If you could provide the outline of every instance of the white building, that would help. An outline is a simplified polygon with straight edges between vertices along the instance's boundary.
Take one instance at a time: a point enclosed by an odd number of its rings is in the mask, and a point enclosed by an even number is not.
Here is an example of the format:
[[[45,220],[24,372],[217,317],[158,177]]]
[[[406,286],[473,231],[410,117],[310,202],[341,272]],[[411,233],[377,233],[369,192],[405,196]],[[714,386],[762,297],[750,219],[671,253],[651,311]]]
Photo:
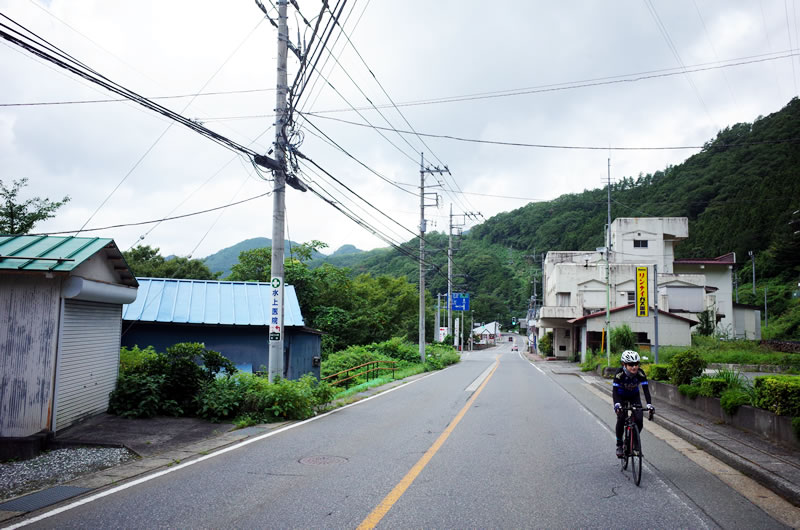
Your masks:
[[[688,237],[688,217],[671,218],[617,218],[611,226],[608,272],[608,282],[605,248],[594,251],[548,251],[543,266],[544,301],[537,324],[540,336],[549,329],[553,331],[554,356],[572,358],[579,352],[583,358],[589,349],[600,349],[605,321],[597,331],[596,313],[605,313],[607,305],[615,310],[611,316],[611,329],[626,322],[637,334],[637,342],[646,348],[654,342],[654,306],[657,301],[659,310],[682,318],[666,324],[667,317],[659,320],[659,343],[663,345],[687,345],[691,343],[690,327],[698,322],[697,313],[711,309],[719,327],[734,337],[744,337],[745,327],[749,338],[757,338],[755,320],[761,317],[747,308],[738,309],[735,317],[732,299],[732,275],[736,255],[730,254],[711,259],[674,259],[675,245]],[[650,318],[636,317],[634,311],[624,311],[636,300],[636,267],[648,268]],[[658,275],[656,288],[654,279],[656,267]],[[670,332],[665,334],[663,326],[669,326]]]

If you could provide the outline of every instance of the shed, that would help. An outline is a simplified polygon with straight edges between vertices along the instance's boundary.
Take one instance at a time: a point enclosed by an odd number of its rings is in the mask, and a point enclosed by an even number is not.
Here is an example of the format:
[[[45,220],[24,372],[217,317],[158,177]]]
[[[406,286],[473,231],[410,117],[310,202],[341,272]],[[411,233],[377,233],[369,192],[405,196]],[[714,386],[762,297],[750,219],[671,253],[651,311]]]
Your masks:
[[[272,289],[269,283],[151,278],[137,278],[140,285],[140,297],[123,308],[122,346],[152,346],[159,352],[179,342],[203,342],[206,348],[217,351],[232,361],[239,370],[250,372],[266,370],[269,362],[269,321],[271,313]],[[293,285],[286,285],[284,292],[284,378],[296,379],[307,373],[320,377],[321,332],[306,327]]]
[[[594,313],[568,321],[573,327],[574,332],[572,336],[575,343],[572,351],[581,353],[581,359],[585,360],[588,349],[600,350],[606,314],[604,311]],[[651,306],[649,310],[650,317],[637,317],[635,304],[629,304],[609,310],[614,314],[612,326],[627,324],[636,336],[638,346],[648,348],[654,341],[655,320],[653,316],[655,309]],[[691,327],[697,324],[696,321],[659,309],[659,345],[691,346]]]
[[[122,304],[132,302],[136,297],[138,284],[113,240],[104,238],[41,236],[0,236],[0,390],[0,439],[29,437],[44,431],[58,431],[83,418],[106,411],[110,392],[114,389],[118,373]]]

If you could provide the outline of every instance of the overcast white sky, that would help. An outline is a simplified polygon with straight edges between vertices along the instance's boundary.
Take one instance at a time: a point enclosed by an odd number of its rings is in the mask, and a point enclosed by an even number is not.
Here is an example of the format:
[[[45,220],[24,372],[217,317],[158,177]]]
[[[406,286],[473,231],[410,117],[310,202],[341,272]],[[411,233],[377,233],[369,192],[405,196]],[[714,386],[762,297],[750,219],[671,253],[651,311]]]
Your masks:
[[[623,147],[700,146],[721,128],[775,112],[797,95],[800,76],[797,0],[642,0],[599,1],[347,0],[344,26],[358,52],[403,114],[392,108],[324,113],[327,117],[402,129],[424,133],[493,141],[570,146]],[[176,123],[155,143],[171,121],[129,102],[15,106],[9,104],[93,100],[117,97],[0,39],[0,180],[30,178],[24,195],[72,199],[54,218],[37,226],[37,231],[78,230],[108,197],[86,228],[144,221],[216,207],[270,191],[271,184],[258,178],[245,159]],[[224,91],[228,94],[156,100],[241,144],[265,153],[274,138],[273,120],[277,33],[252,1],[0,0],[0,11],[109,78],[149,98]],[[316,131],[300,120],[305,137],[299,149],[397,223],[367,207],[354,211],[398,242],[411,239],[419,224],[419,152],[432,164],[446,163],[453,174],[442,181],[440,209],[428,208],[429,228],[446,232],[450,203],[456,212],[479,211],[485,218],[540,200],[603,186],[610,155],[612,179],[649,173],[682,161],[698,150],[611,151],[517,147],[472,143],[412,136],[373,130],[313,116],[311,121],[360,161],[390,181],[409,185],[405,194],[313,135]],[[124,251],[140,237],[166,254],[206,256],[249,237],[271,236],[272,197],[265,197],[227,209],[165,223],[83,233],[113,238]],[[390,102],[338,29],[327,43],[342,64],[321,60],[299,107],[314,113],[369,106],[366,94],[377,107]],[[287,196],[287,237],[299,242],[317,239],[329,243],[329,252],[348,242],[364,250],[388,245],[311,194],[290,190]],[[352,196],[327,178],[305,174],[353,209]],[[298,0],[303,15],[310,20],[319,12],[319,0]],[[289,6],[291,40],[306,26]],[[446,98],[484,93],[492,96],[445,103]],[[750,63],[686,73],[681,72],[733,63]],[[289,60],[290,85],[299,63]],[[319,78],[320,71],[342,96]]]

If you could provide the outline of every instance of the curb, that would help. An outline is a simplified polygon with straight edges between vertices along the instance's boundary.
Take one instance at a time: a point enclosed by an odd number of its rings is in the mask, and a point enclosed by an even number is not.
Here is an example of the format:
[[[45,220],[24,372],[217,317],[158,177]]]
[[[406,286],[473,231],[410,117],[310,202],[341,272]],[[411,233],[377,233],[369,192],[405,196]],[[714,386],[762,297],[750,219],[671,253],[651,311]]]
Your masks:
[[[800,488],[789,482],[752,463],[748,460],[722,448],[713,442],[667,419],[662,415],[655,415],[654,422],[708,453],[781,496],[794,505],[800,507]]]

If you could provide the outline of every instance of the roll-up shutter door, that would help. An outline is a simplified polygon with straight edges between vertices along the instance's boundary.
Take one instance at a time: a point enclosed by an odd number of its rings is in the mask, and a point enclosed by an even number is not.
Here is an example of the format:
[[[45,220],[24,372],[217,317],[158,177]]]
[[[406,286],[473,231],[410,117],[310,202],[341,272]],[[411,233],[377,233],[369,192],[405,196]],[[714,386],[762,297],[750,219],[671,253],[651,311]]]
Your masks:
[[[108,407],[109,394],[115,387],[118,372],[121,331],[121,305],[73,300],[64,300],[64,311],[59,345],[56,390],[55,417],[55,431],[60,430],[83,418],[106,411]]]

